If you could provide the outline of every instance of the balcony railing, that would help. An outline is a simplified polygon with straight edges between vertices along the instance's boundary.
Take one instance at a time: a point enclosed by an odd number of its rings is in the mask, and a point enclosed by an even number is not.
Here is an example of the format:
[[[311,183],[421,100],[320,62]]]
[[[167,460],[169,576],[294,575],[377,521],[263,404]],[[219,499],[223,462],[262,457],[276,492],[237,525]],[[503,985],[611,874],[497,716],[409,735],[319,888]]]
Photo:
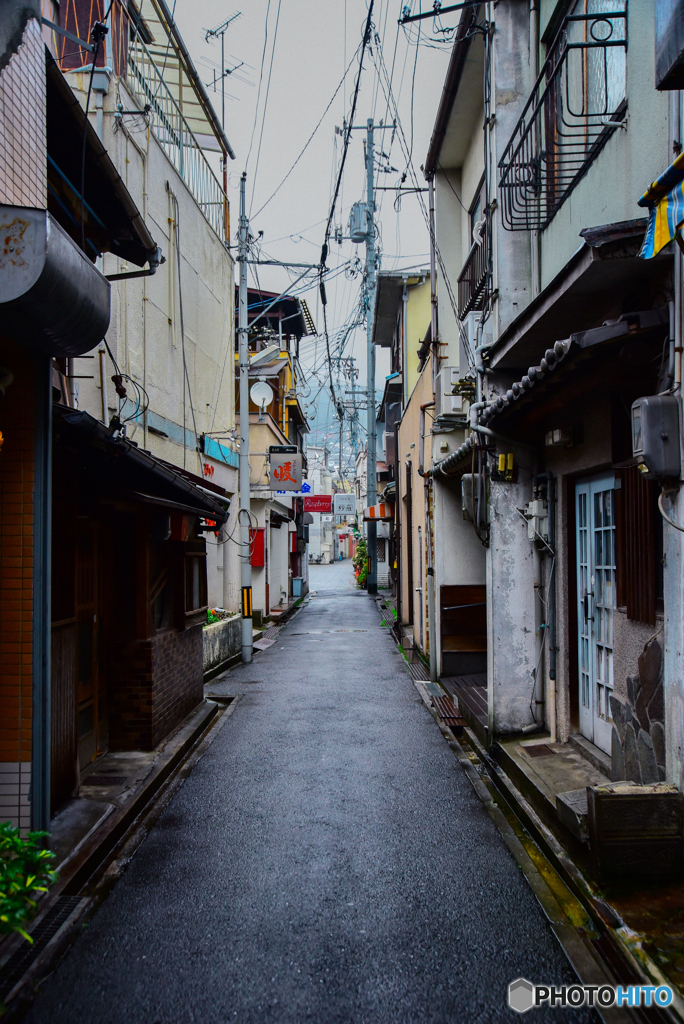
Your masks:
[[[462,270],[458,278],[458,299],[459,316],[462,321],[468,313],[474,310],[481,310],[485,299],[487,278],[489,265],[489,254],[488,231],[486,227],[483,231],[481,240],[474,242],[469,252]]]
[[[213,171],[169,87],[146,46],[138,36],[129,43],[126,81],[129,88],[142,110],[146,110],[153,131],[165,152],[192,194],[203,213],[221,240],[226,242],[227,202],[222,186]]]
[[[626,75],[627,17],[625,0],[589,0],[589,7],[605,7],[604,11],[566,16],[500,162],[499,187],[503,226],[510,230],[544,229],[615,131],[623,124],[626,110]]]

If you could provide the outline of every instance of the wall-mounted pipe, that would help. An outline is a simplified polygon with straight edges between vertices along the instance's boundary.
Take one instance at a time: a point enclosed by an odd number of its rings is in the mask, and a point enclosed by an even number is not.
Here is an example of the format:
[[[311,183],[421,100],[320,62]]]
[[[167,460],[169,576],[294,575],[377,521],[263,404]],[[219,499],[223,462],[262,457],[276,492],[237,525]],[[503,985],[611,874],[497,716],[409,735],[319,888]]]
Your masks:
[[[424,478],[425,508],[425,539],[427,562],[427,577],[426,582],[427,592],[429,644],[429,658],[430,680],[436,682],[438,678],[437,667],[437,649],[435,603],[435,586],[432,545],[433,541],[432,519],[430,505],[430,493],[431,481],[429,476]]]
[[[420,405],[420,423],[419,430],[420,434],[419,439],[419,456],[418,473],[420,476],[424,476],[424,450],[425,428],[425,409],[435,406],[435,400],[424,403]]]
[[[537,446],[532,445],[516,440],[509,438],[481,425],[477,425],[474,429],[477,433],[481,433],[496,440],[513,446],[517,446],[526,450],[537,452]]]
[[[436,269],[435,205],[434,190],[434,175],[430,174],[428,178],[429,194],[429,219],[430,241],[430,278],[431,300],[431,341],[434,355],[433,372],[433,394],[436,389],[436,377],[439,370],[439,346],[437,316],[437,292]]]
[[[148,260],[148,269],[131,272],[125,272],[107,275],[104,275],[108,281],[117,281],[152,276],[155,274],[160,264],[165,263],[165,258],[162,254],[161,248],[157,247],[155,253],[151,255]]]
[[[548,670],[545,690],[546,722],[551,742],[555,742],[557,734],[556,723],[556,670],[557,666],[556,653],[556,584],[555,511],[555,480],[550,471],[534,476],[532,484],[536,487],[543,483],[546,483],[546,492],[548,523],[548,547],[553,551],[547,575],[547,618],[546,625]]]

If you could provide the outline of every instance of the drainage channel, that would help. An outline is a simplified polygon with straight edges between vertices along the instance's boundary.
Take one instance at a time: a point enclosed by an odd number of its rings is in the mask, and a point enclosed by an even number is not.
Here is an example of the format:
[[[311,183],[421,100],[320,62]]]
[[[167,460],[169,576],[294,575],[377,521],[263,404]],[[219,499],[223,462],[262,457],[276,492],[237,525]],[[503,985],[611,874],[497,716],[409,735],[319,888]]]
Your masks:
[[[440,719],[432,701],[442,692],[439,684],[425,682],[430,678],[421,662],[405,665],[424,703],[435,719],[444,737],[526,878],[540,905],[558,942],[583,984],[613,985],[650,984],[648,977],[642,978],[636,964],[627,962],[604,921],[595,916],[596,907],[587,906],[581,894],[547,854],[534,833],[518,814],[514,803],[508,800],[499,769],[468,728],[458,738]],[[680,1020],[679,1016],[663,1008],[652,1007],[647,1009],[601,1008],[604,1024],[616,1024],[623,1021],[672,1023]]]

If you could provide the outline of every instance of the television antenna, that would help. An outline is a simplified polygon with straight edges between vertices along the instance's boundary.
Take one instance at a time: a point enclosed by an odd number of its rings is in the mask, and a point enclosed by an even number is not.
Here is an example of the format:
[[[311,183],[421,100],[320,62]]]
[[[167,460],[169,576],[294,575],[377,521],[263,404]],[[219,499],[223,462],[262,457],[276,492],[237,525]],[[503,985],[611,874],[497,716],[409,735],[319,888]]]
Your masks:
[[[225,131],[225,77],[235,71],[244,64],[244,61],[232,68],[225,69],[225,33],[230,25],[242,16],[242,12],[236,12],[225,21],[215,28],[210,30],[205,30],[205,43],[220,36],[221,44],[221,96],[222,100],[221,109],[222,113],[221,120],[222,126]],[[216,72],[214,72],[214,92],[216,87]]]

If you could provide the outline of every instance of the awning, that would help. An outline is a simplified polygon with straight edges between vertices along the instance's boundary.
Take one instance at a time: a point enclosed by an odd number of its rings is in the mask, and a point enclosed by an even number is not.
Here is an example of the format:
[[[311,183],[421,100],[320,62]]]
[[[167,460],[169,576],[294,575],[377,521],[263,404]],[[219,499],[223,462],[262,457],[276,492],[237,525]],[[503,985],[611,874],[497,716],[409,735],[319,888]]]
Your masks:
[[[364,508],[363,517],[364,521],[394,521],[394,504],[387,502],[381,502],[376,505]]]
[[[113,436],[105,425],[86,412],[55,404],[53,408],[56,450],[80,479],[89,500],[106,496],[113,500],[130,499],[167,508],[180,509],[215,522],[218,528],[224,525],[229,516],[230,500],[223,490],[202,480],[202,487],[192,481],[192,475],[159,459],[123,437]]]
[[[638,255],[643,259],[649,259],[655,256],[673,239],[679,240],[679,234],[684,222],[684,152],[674,161],[647,190],[638,201],[638,205],[649,209],[649,223],[643,245]]]

